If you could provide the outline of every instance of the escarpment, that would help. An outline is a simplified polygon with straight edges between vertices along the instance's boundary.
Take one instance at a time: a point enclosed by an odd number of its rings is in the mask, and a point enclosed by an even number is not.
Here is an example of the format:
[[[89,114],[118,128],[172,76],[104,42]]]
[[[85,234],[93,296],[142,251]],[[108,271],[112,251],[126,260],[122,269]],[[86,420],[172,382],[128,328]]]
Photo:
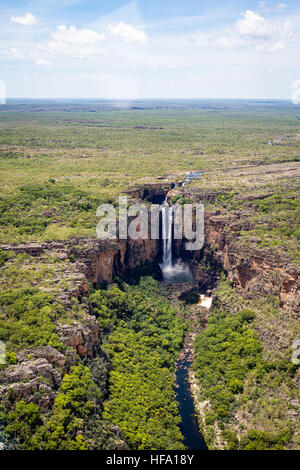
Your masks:
[[[98,324],[87,298],[90,292],[90,285],[96,285],[103,282],[112,283],[116,277],[135,282],[142,274],[160,275],[161,241],[149,239],[144,240],[130,240],[103,241],[98,239],[80,238],[59,242],[49,242],[14,245],[2,245],[2,250],[27,255],[30,263],[36,263],[43,257],[49,259],[56,258],[63,267],[60,277],[71,279],[68,286],[57,290],[56,301],[62,303],[69,315],[68,321],[62,318],[57,321],[57,333],[64,349],[62,353],[53,346],[42,346],[18,352],[16,356],[16,364],[8,365],[1,374],[0,383],[0,402],[5,400],[8,409],[14,401],[24,400],[38,404],[44,410],[51,408],[64,375],[80,360],[86,362],[101,357],[109,370],[109,359],[101,349]],[[251,223],[243,210],[225,214],[217,211],[205,211],[205,243],[201,250],[185,253],[185,239],[173,243],[176,254],[188,260],[193,270],[194,284],[204,293],[216,287],[221,273],[225,271],[240,295],[246,298],[272,295],[277,297],[287,314],[300,315],[299,302],[300,293],[299,280],[299,267],[291,262],[288,256],[279,255],[270,249],[257,247],[256,239],[243,244],[240,233],[251,229]],[[166,197],[171,186],[162,187],[158,186],[153,189],[137,190],[136,195],[142,199],[146,197],[153,202]],[[194,201],[212,202],[216,195],[212,192],[194,195],[190,190],[189,197],[193,196]],[[73,299],[81,305],[81,313],[78,318],[72,311]]]
[[[48,409],[53,403],[55,396],[55,392],[60,386],[62,379],[62,375],[66,370],[66,357],[51,346],[37,348],[20,353],[18,356],[19,363],[15,365],[7,367],[0,376],[0,396],[3,400],[11,402],[21,400],[33,401],[37,403],[44,409]],[[8,392],[10,398],[6,398]]]
[[[82,240],[77,244],[72,246],[71,252],[81,265],[84,273],[87,279],[90,283],[98,283],[104,281],[111,283],[115,277],[130,278],[137,274],[154,272],[157,268],[159,257],[159,240],[129,240],[114,243],[97,240]]]
[[[300,314],[300,268],[287,257],[270,248],[259,248],[254,238],[243,242],[240,237],[240,232],[250,230],[252,226],[247,213],[242,210],[224,215],[217,211],[205,212],[205,243],[201,250],[186,252],[184,239],[175,241],[174,246],[177,255],[189,260],[193,268],[195,280],[199,282],[203,289],[210,288],[213,279],[217,279],[216,272],[221,269],[225,271],[235,287],[244,295],[259,294],[277,296],[284,308],[291,313]],[[64,242],[34,243],[26,245],[1,245],[3,250],[12,250],[16,253],[25,253],[37,258],[41,253],[56,250],[62,259],[73,258],[72,271],[74,276],[73,290],[60,294],[65,303],[70,295],[78,298],[89,295],[88,283],[95,284],[105,281],[111,283],[115,277],[133,280],[143,274],[153,274],[159,277],[160,271],[159,264],[161,253],[160,240],[151,240],[150,233],[148,239],[105,241],[97,239],[80,238]],[[153,202],[177,191],[169,184],[158,183],[140,187],[128,192],[129,196]],[[196,193],[189,189],[183,194],[195,202],[213,202],[219,194],[212,191]],[[210,269],[205,272],[196,264],[204,258],[208,258]]]
[[[158,204],[162,202],[165,198],[168,192],[174,187],[174,183],[149,183],[149,184],[137,186],[136,188],[126,191],[125,195],[126,193],[130,197],[137,200],[145,200],[154,203]]]
[[[255,227],[255,223],[251,220],[251,215],[257,211],[257,205],[253,203],[254,196],[238,196],[241,202],[239,210],[227,211],[216,210],[212,211],[205,210],[205,240],[204,247],[200,252],[196,251],[191,253],[192,262],[196,262],[194,266],[194,277],[200,281],[200,289],[211,288],[217,281],[217,271],[221,269],[225,271],[235,287],[244,297],[273,295],[278,298],[282,306],[289,314],[300,316],[300,268],[289,255],[275,248],[260,246],[258,236],[248,236],[245,240],[240,234],[249,232]],[[180,194],[192,202],[199,202],[204,204],[204,208],[211,203],[217,206],[219,200],[230,195],[229,191],[215,191],[195,190],[185,187],[184,192],[174,189],[169,192],[169,196]],[[197,266],[197,262],[203,260],[204,258],[208,260],[208,269],[203,269],[203,265]],[[270,197],[272,193],[258,195],[255,200],[263,200]],[[179,251],[183,248],[183,244],[180,244]]]
[[[286,311],[299,315],[300,311],[299,303],[300,299],[300,268],[296,265],[286,256],[279,255],[270,249],[258,249],[255,242],[242,243],[237,236],[237,230],[249,230],[249,222],[246,220],[227,220],[222,216],[218,216],[214,214],[206,214],[205,229],[205,239],[204,254],[211,257],[220,264],[227,273],[234,286],[239,289],[242,294],[246,296],[257,295],[273,295],[277,297]]]
[[[112,283],[116,276],[128,279],[133,279],[145,273],[153,273],[158,266],[159,244],[157,240],[132,240],[116,242],[105,242],[95,239],[78,239],[65,242],[33,243],[26,245],[3,245],[2,249],[19,255],[23,254],[27,256],[26,263],[34,267],[43,259],[47,263],[56,258],[63,267],[62,275],[70,280],[68,287],[54,283],[53,287],[57,302],[63,306],[68,316],[59,318],[55,321],[56,327],[56,333],[64,349],[63,354],[54,347],[48,346],[22,350],[16,354],[16,359],[14,364],[6,366],[0,377],[0,400],[9,410],[15,401],[25,400],[36,404],[45,410],[51,408],[63,377],[79,360],[84,362],[101,357],[109,370],[110,360],[102,350],[98,323],[87,300],[90,290],[89,285],[103,282]],[[79,317],[73,310],[74,301],[79,302],[81,312]],[[45,283],[45,289],[49,292],[50,280],[49,284]],[[57,283],[62,280],[57,279]]]

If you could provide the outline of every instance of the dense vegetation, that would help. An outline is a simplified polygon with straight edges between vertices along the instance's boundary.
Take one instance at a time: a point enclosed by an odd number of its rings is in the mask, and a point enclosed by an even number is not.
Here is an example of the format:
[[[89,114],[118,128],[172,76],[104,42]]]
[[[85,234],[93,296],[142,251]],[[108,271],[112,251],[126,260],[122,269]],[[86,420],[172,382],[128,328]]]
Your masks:
[[[197,374],[198,379],[205,390],[205,398],[209,399],[216,416],[222,418],[227,416],[230,410],[230,404],[234,401],[235,395],[243,392],[245,378],[250,370],[256,367],[261,357],[261,345],[256,333],[249,328],[249,324],[254,318],[253,312],[245,310],[235,315],[227,315],[223,312],[216,312],[210,317],[208,329],[198,336],[195,345],[196,358],[194,364]],[[212,421],[215,419],[211,417]]]
[[[18,289],[11,289],[4,292],[0,293],[0,340],[6,342],[7,349],[14,352],[22,348],[37,346],[44,346],[49,345],[57,348],[61,351],[62,345],[56,333],[55,319],[66,317],[66,313],[62,306],[54,302],[54,296],[36,288],[32,289],[28,288],[20,288]]]
[[[84,365],[80,362],[65,375],[50,412],[46,413],[34,403],[27,403],[23,400],[10,404],[10,394],[6,398],[6,406],[2,407],[2,422],[6,424],[5,434],[16,448],[33,449],[64,450],[113,448],[122,441],[122,433],[130,449],[183,449],[182,438],[179,428],[180,420],[174,390],[174,380],[175,360],[181,346],[186,325],[184,320],[176,315],[175,311],[164,297],[165,292],[160,290],[159,284],[151,278],[143,278],[138,286],[130,286],[124,283],[115,284],[106,289],[95,290],[90,299],[102,333],[103,347],[110,355],[114,365],[109,377],[109,399],[104,402],[107,395],[106,387],[109,364],[102,358],[95,359]],[[53,333],[46,322],[45,327],[34,330],[36,310],[42,304],[41,312],[46,308],[47,320],[51,323],[51,296],[37,292],[28,299],[25,292],[4,295],[4,300],[8,314],[24,311],[23,301],[27,307],[33,328],[30,336],[28,331],[28,345],[51,344]],[[19,341],[24,342],[22,325],[16,324],[14,330],[20,332]],[[8,337],[11,345],[17,340],[10,331]],[[8,413],[9,403],[14,409]],[[45,321],[42,314],[40,322]]]
[[[207,329],[198,336],[195,343],[195,360],[193,366],[200,385],[201,393],[201,400],[208,400],[210,406],[206,408],[204,425],[206,438],[209,445],[213,445],[217,425],[223,432],[223,437],[229,449],[261,450],[266,449],[284,449],[288,442],[293,441],[292,435],[296,432],[295,423],[292,419],[272,419],[275,412],[280,417],[281,407],[281,397],[279,393],[276,399],[273,395],[274,391],[284,382],[286,394],[288,388],[293,389],[293,381],[297,368],[290,360],[282,359],[265,360],[262,354],[262,345],[257,333],[252,326],[256,314],[250,310],[242,310],[237,313],[230,313],[219,307],[210,315]],[[242,435],[232,430],[238,415],[243,407],[247,408],[243,417],[247,423],[247,412],[253,415],[257,429],[246,429]],[[260,406],[268,409],[269,419],[266,428],[270,428],[272,432],[262,430],[264,417],[260,420]],[[270,396],[264,394],[263,390],[268,390]],[[239,433],[243,430],[239,421]]]
[[[15,194],[6,198],[0,198],[0,225],[3,231],[9,228],[13,231],[15,238],[21,240],[29,238],[51,239],[51,234],[58,230],[63,239],[68,232],[70,235],[81,234],[89,234],[93,233],[97,223],[96,212],[98,205],[102,203],[112,203],[113,199],[109,197],[99,198],[89,193],[70,184],[58,182],[54,179],[42,184],[29,184],[25,186],[21,186],[19,191]],[[69,227],[69,232],[67,228],[63,229],[64,224]]]
[[[246,234],[247,238],[256,235],[258,246],[275,248],[279,248],[287,252],[293,261],[300,261],[298,248],[300,240],[300,230],[299,226],[300,214],[299,186],[292,191],[287,191],[283,194],[276,193],[261,200],[254,200],[252,204],[256,204],[258,212],[257,216],[253,218],[254,228]]]
[[[110,353],[113,363],[113,369],[110,375],[110,397],[105,406],[104,417],[120,427],[131,449],[180,449],[184,448],[181,442],[182,436],[179,430],[180,419],[178,413],[177,405],[174,398],[174,363],[182,342],[185,323],[169,305],[160,292],[158,283],[150,278],[144,278],[138,287],[132,287],[122,284],[123,291],[118,286],[113,286],[106,291],[99,291],[92,295],[91,300],[98,317],[100,326],[105,329],[115,326],[112,333],[108,337],[108,341],[105,347]],[[108,312],[112,313],[108,319]]]
[[[35,450],[71,450],[104,449],[115,448],[118,439],[110,424],[101,419],[101,405],[103,398],[103,394],[89,368],[80,364],[71,368],[70,372],[64,376],[59,392],[56,397],[50,416],[44,415],[35,403],[27,403],[23,400],[16,403],[13,411],[9,413],[2,413],[2,418],[7,424],[5,431],[7,438],[13,442],[13,446],[20,449]]]

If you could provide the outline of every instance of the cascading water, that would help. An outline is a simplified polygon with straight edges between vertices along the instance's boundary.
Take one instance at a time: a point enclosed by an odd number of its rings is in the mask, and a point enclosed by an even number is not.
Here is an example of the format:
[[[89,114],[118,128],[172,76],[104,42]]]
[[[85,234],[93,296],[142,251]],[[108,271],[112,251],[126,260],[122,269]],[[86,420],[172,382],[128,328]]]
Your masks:
[[[189,369],[192,363],[192,346],[184,348],[177,365],[176,376],[176,397],[179,403],[179,410],[181,418],[181,423],[180,428],[184,438],[184,443],[188,450],[202,450],[206,449],[206,445],[200,432],[194,406],[193,398],[191,394],[189,380]],[[171,283],[180,283],[191,282],[193,278],[191,270],[188,264],[184,263],[181,258],[173,259],[173,209],[168,204],[168,195],[161,206],[162,222],[162,262],[160,265],[163,275],[163,281]],[[186,346],[189,343],[185,341]]]
[[[167,202],[168,194],[164,202],[161,206],[162,220],[162,262],[160,265],[163,275],[163,281],[173,283],[178,283],[191,282],[193,278],[190,268],[187,264],[183,262],[180,258],[175,260],[173,259],[172,246],[172,242],[173,212],[172,207],[169,206]]]
[[[173,214],[172,207],[169,206],[166,201],[165,201],[162,207],[162,224],[163,246],[163,266],[166,268],[172,268],[172,218]]]
[[[184,443],[188,450],[202,450],[206,449],[206,445],[200,432],[189,382],[189,369],[192,363],[193,349],[192,343],[185,340],[185,346],[177,364],[176,371],[176,398],[179,403],[179,411],[181,418],[181,423],[180,428],[184,439]],[[173,210],[168,203],[168,195],[161,206],[162,222],[162,262],[160,265],[163,275],[163,281],[171,283],[177,283],[192,282],[193,276],[190,267],[179,258],[173,259]]]

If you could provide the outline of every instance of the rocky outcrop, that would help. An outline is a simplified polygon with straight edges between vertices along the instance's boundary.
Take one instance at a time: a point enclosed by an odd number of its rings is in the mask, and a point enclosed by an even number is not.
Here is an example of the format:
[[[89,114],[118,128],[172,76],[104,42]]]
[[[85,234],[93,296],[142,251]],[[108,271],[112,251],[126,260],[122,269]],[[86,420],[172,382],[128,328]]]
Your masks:
[[[69,296],[79,297],[88,295],[89,291],[88,283],[99,283],[106,280],[109,283],[113,282],[114,277],[119,276],[124,278],[129,277],[138,270],[142,273],[150,269],[156,270],[160,249],[160,245],[159,240],[151,240],[149,234],[149,239],[110,241],[104,241],[96,238],[92,239],[82,238],[72,239],[62,243],[48,242],[39,244],[1,245],[1,249],[18,253],[26,253],[33,256],[37,256],[42,253],[55,251],[55,256],[62,260],[66,260],[72,258],[74,262],[72,270],[73,278],[73,286],[68,295],[62,293],[59,298],[66,304]]]
[[[230,279],[234,285],[246,294],[276,295],[282,303],[283,308],[291,313],[300,314],[299,302],[300,300],[300,269],[291,263],[288,257],[280,255],[269,249],[257,249],[256,240],[249,240],[247,244],[243,244],[239,239],[236,234],[239,230],[249,230],[251,227],[248,220],[238,220],[234,215],[231,219],[220,216],[212,214],[206,214],[205,225],[205,242],[204,253],[220,263],[227,272]]]
[[[53,250],[57,250],[64,251],[65,247],[64,243],[50,242],[48,243],[33,243],[13,245],[5,244],[7,245],[1,245],[1,250],[13,251],[18,254],[19,253],[25,253],[32,256],[37,256],[39,255],[46,250],[50,250],[49,249]]]
[[[56,349],[50,346],[44,347],[39,347],[32,349],[28,349],[25,351],[21,351],[17,356],[18,361],[25,362],[31,359],[33,360],[42,358],[46,360],[50,364],[54,367],[64,370],[66,362],[65,356]]]
[[[105,362],[109,361],[101,349],[99,338],[99,330],[97,320],[89,310],[88,302],[82,299],[89,294],[89,283],[97,284],[103,281],[111,283],[116,276],[126,278],[132,275],[133,279],[137,270],[141,273],[157,264],[159,252],[159,242],[155,240],[127,240],[116,242],[103,241],[96,239],[75,239],[65,242],[57,243],[55,242],[23,245],[3,245],[2,249],[19,253],[26,253],[35,258],[45,253],[53,254],[61,260],[67,260],[65,275],[72,276],[72,287],[58,294],[56,299],[63,304],[66,310],[71,312],[72,297],[78,298],[81,302],[81,311],[80,318],[75,320],[71,316],[68,322],[58,318],[56,322],[58,336],[66,348],[64,354],[49,346],[30,349],[19,353],[17,357],[18,363],[7,367],[1,372],[0,387],[0,401],[5,400],[8,410],[15,401],[23,400],[36,403],[44,409],[49,409],[53,403],[64,374],[77,362],[79,357],[83,360],[90,360],[96,357],[104,357]]]
[[[92,240],[82,240],[78,243],[73,245],[71,250],[89,283],[99,283],[103,281],[111,283],[116,276],[124,278],[132,277],[138,271],[142,273],[151,270],[157,269],[157,265],[159,254],[159,240],[134,240],[128,239],[117,243],[94,239]]]
[[[300,271],[297,266],[289,265],[285,271],[281,275],[282,282],[281,286],[280,295],[280,299],[286,309],[300,314],[300,306],[299,308],[300,300],[300,288],[299,284],[300,280]]]
[[[55,393],[61,383],[63,370],[65,365],[65,359],[63,355],[51,347],[39,348],[26,352],[27,358],[20,356],[21,362],[16,365],[8,366],[1,375],[0,380],[0,399],[8,399],[13,402],[20,400],[32,401],[44,408],[49,408],[54,401]],[[29,352],[33,353],[34,358],[31,358]]]
[[[150,202],[158,204],[162,203],[168,192],[173,187],[173,183],[150,183],[143,185],[139,186],[131,190],[126,191],[125,194],[135,199],[140,200],[146,200]]]
[[[73,348],[78,354],[82,359],[93,358],[98,348],[99,338],[99,333],[97,321],[94,316],[87,316],[86,319],[80,322],[72,322],[72,324],[59,324],[59,335],[61,340],[65,346]]]
[[[86,313],[85,318],[78,322],[78,321],[67,324],[59,324],[57,332],[62,342],[66,347],[65,355],[50,346],[43,347],[39,347],[20,352],[17,356],[18,364],[6,367],[2,372],[0,378],[0,400],[8,400],[12,403],[22,399],[33,402],[47,410],[53,403],[57,391],[64,375],[78,360],[78,356],[82,359],[90,359],[94,357],[98,354],[103,355],[100,349],[99,342],[98,327],[96,318]]]
[[[211,260],[214,273],[197,270],[197,263],[193,272],[203,286],[207,285],[210,290],[216,279],[216,270],[221,266],[228,274],[234,285],[247,295],[254,293],[265,295],[271,294],[278,297],[287,311],[300,314],[299,302],[300,298],[300,289],[299,285],[300,273],[299,267],[291,263],[287,256],[280,256],[269,249],[257,248],[257,239],[249,239],[245,245],[239,239],[240,230],[247,231],[252,228],[246,213],[232,213],[227,217],[217,213],[205,213],[205,245],[202,251],[191,252],[187,254],[184,249],[184,241],[177,241],[174,246],[177,255],[188,256],[198,262],[204,255]],[[65,258],[73,257],[75,261],[76,273],[73,284],[74,288],[67,293],[63,293],[61,299],[66,306],[70,296],[80,297],[87,296],[89,291],[88,282],[96,284],[106,280],[110,284],[116,276],[129,279],[138,278],[140,274],[159,270],[158,264],[160,252],[160,245],[159,240],[152,240],[146,240],[103,241],[96,239],[78,239],[60,243],[55,242],[39,244],[17,245],[2,245],[2,249],[15,251],[16,253],[25,252],[35,257],[47,250],[55,250],[58,255]],[[168,188],[160,185],[151,188],[151,198],[163,191],[165,195]],[[195,200],[211,199],[211,193],[194,195]],[[138,188],[140,198],[146,198],[147,187]]]

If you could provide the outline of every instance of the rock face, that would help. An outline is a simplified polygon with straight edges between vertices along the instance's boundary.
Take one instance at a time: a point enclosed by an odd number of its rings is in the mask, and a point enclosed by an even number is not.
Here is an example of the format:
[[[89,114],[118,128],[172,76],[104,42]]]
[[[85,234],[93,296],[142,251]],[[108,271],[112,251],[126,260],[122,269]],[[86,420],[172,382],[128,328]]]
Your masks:
[[[99,336],[98,325],[95,316],[87,316],[86,320],[79,322],[74,322],[70,325],[61,325],[60,323],[59,330],[60,338],[65,345],[74,349],[78,354],[81,358],[85,359],[94,357],[96,353],[98,348]]]
[[[0,397],[6,398],[7,391],[9,394],[9,401],[23,400],[32,401],[47,410],[53,403],[55,396],[55,391],[61,385],[62,375],[65,370],[65,365],[66,361],[65,357],[52,347],[48,346],[44,348],[41,347],[34,350],[29,350],[20,354],[18,358],[20,362],[16,365],[7,367],[0,376]]]
[[[86,312],[85,316],[81,320],[65,325],[59,323],[57,332],[62,342],[67,348],[65,355],[60,353],[58,350],[49,346],[43,347],[39,347],[20,352],[17,356],[18,364],[6,367],[0,376],[0,400],[7,400],[8,395],[11,403],[24,399],[35,403],[47,410],[53,403],[57,391],[64,375],[78,360],[78,356],[82,359],[90,359],[98,355],[103,356],[99,343],[99,334],[98,325],[95,317]],[[7,409],[10,406],[8,402]]]
[[[136,240],[105,241],[97,239],[75,239],[61,243],[57,243],[51,242],[47,243],[22,245],[1,245],[1,249],[18,253],[26,253],[33,256],[37,256],[42,253],[49,251],[55,250],[57,256],[61,259],[68,259],[71,255],[76,263],[76,271],[74,268],[74,289],[70,293],[76,297],[87,295],[89,291],[88,282],[93,283],[99,283],[103,281],[112,282],[115,276],[125,277],[132,276],[138,269],[141,273],[151,270],[156,270],[160,251],[160,244],[159,240],[151,240],[149,235],[149,239],[144,240],[140,239]]]
[[[81,268],[87,280],[92,283],[98,283],[102,281],[112,282],[116,270],[118,258],[122,258],[121,248],[118,243],[111,243],[98,240],[81,240],[78,244],[74,244],[71,250],[74,257],[80,265]]]
[[[280,256],[268,249],[258,249],[255,243],[244,245],[238,241],[235,235],[236,231],[242,229],[246,230],[250,229],[248,220],[243,221],[227,220],[223,217],[207,213],[205,221],[205,240],[204,254],[211,257],[223,266],[234,286],[238,288],[245,293],[257,293],[263,295],[271,294],[277,296],[282,303],[284,309],[299,316],[300,312],[299,302],[300,300],[300,268],[290,263],[287,257]]]
[[[131,190],[126,191],[126,194],[131,197],[138,200],[146,200],[150,202],[158,204],[162,203],[168,192],[174,185],[170,183],[148,183],[150,184],[143,185]]]
[[[299,268],[291,263],[287,257],[279,256],[266,249],[258,249],[255,242],[245,246],[238,240],[237,231],[251,229],[248,219],[239,213],[231,214],[230,218],[207,212],[205,216],[205,245],[201,251],[189,252],[190,260],[194,268],[195,279],[203,290],[212,289],[217,281],[219,268],[227,271],[230,279],[243,295],[259,294],[263,296],[270,294],[277,296],[286,311],[296,315],[300,315],[299,299],[300,301]],[[88,283],[112,282],[116,276],[128,279],[137,279],[138,275],[158,269],[158,264],[160,253],[160,240],[121,240],[114,242],[83,238],[59,243],[55,242],[23,245],[3,245],[2,249],[11,250],[17,253],[25,252],[32,256],[36,257],[47,251],[56,250],[60,259],[72,259],[74,263],[74,280],[73,289],[68,292],[63,292],[58,298],[68,308],[71,296],[81,299],[88,295],[89,291]],[[89,310],[86,302],[86,310],[82,319],[58,326],[58,335],[67,348],[66,357],[50,346],[22,352],[18,356],[19,365],[6,367],[0,379],[0,398],[5,397],[9,389],[12,398],[34,401],[44,408],[50,407],[63,376],[71,366],[75,364],[78,356],[84,360],[92,358],[100,354],[97,320]],[[156,198],[164,197],[170,188],[170,184],[163,187],[160,185],[136,189],[137,194],[130,194],[141,199],[149,198],[154,203]],[[186,255],[184,248],[184,241],[179,241],[173,244],[178,255]],[[210,260],[206,270],[200,263],[205,258]],[[210,200],[213,196],[210,192],[205,199]]]
[[[298,266],[293,265],[287,257],[279,256],[268,249],[258,249],[256,242],[243,245],[236,234],[241,230],[248,230],[252,228],[248,220],[239,213],[231,214],[230,219],[215,213],[205,213],[205,246],[201,251],[189,252],[184,251],[184,240],[174,242],[175,253],[196,262],[202,259],[204,255],[210,258],[212,267],[216,272],[219,266],[225,269],[234,285],[246,294],[257,293],[264,295],[272,294],[278,297],[287,311],[299,315],[300,285],[299,287],[300,271]],[[148,239],[149,240],[122,240],[114,242],[95,239],[80,239],[59,243],[54,242],[39,244],[19,245],[15,246],[5,245],[0,248],[18,252],[25,252],[33,256],[37,256],[42,252],[49,250],[59,250],[60,256],[69,258],[71,254],[76,262],[77,273],[74,282],[74,290],[69,294],[78,297],[87,296],[89,291],[88,283],[99,283],[103,281],[111,283],[116,276],[131,280],[138,278],[140,274],[159,271],[158,263],[160,254],[160,241]],[[197,262],[195,266],[194,273],[196,278],[211,290],[217,278],[216,273],[197,270]],[[153,198],[161,192],[165,195],[168,188],[158,185],[149,189]],[[139,197],[144,198],[148,188],[139,188]],[[213,197],[209,192],[207,199]],[[63,302],[68,303],[67,297]]]
[[[296,312],[299,314],[300,310],[299,304],[300,302],[299,287],[300,272],[298,267],[290,265],[287,268],[283,274],[282,272],[282,284],[280,294],[280,299],[286,307],[286,308]]]
[[[215,213],[205,212],[205,244],[202,250],[189,253],[190,261],[193,266],[193,273],[201,292],[212,289],[217,285],[220,271],[225,270],[234,286],[239,289],[241,294],[247,296],[254,294],[265,296],[270,294],[276,296],[281,302],[284,309],[289,313],[300,315],[300,270],[298,266],[292,264],[287,256],[280,256],[269,249],[258,249],[256,240],[252,240],[246,245],[239,241],[237,234],[240,230],[248,231],[252,228],[249,221],[239,213],[232,214],[230,219]],[[185,257],[184,240],[174,244],[178,255]],[[205,266],[200,262],[205,258],[209,259],[209,266]]]
[[[134,277],[134,273],[138,271],[145,272],[156,269],[159,255],[159,240],[131,240],[121,241],[117,243],[105,242],[96,240],[85,240],[74,246],[71,251],[80,264],[87,280],[91,283],[99,283],[102,281],[113,282],[114,277],[118,276],[123,278]]]
[[[71,319],[70,323],[57,322],[57,333],[66,348],[65,356],[50,346],[26,350],[17,355],[18,364],[6,367],[0,378],[0,401],[9,399],[7,406],[8,410],[13,402],[24,399],[28,402],[33,402],[45,409],[49,409],[52,405],[64,374],[77,362],[78,356],[84,360],[91,359],[101,355],[107,363],[108,359],[104,357],[100,346],[98,322],[89,310],[88,302],[84,301],[81,306],[83,311],[80,320]],[[71,297],[83,298],[88,295],[89,291],[88,283],[112,282],[115,276],[126,278],[131,276],[135,277],[137,271],[141,273],[156,266],[159,254],[159,242],[155,240],[135,240],[121,241],[117,243],[105,242],[95,239],[80,239],[61,243],[49,243],[11,246],[13,245],[4,245],[1,249],[12,250],[18,253],[25,252],[32,256],[38,256],[44,252],[54,250],[59,252],[60,259],[66,259],[71,257],[74,261],[74,277],[72,289],[57,296],[57,300],[63,303],[66,309],[69,309]]]

